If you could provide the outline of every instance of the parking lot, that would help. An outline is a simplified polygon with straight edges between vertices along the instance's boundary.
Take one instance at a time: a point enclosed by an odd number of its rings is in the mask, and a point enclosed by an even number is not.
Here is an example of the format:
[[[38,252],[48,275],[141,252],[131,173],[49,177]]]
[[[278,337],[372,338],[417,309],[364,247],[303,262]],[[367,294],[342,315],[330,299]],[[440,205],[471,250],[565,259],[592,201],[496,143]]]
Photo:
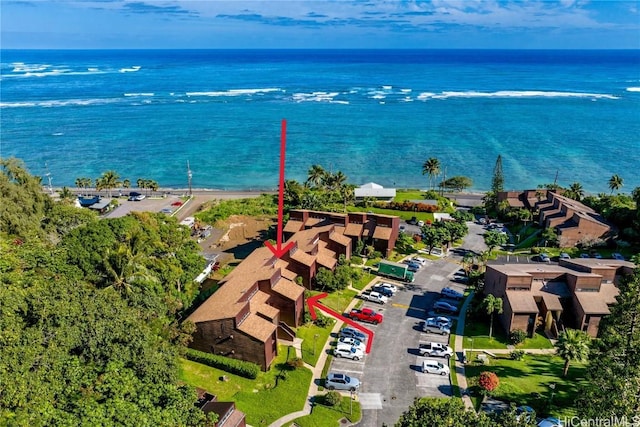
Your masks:
[[[380,325],[361,324],[375,333],[370,353],[363,360],[355,361],[334,358],[330,371],[346,373],[359,379],[362,383],[357,397],[362,407],[363,418],[358,425],[365,427],[395,424],[403,412],[407,410],[416,397],[443,397],[450,396],[452,392],[450,377],[421,372],[422,360],[429,358],[448,365],[446,358],[420,356],[418,350],[419,344],[429,342],[448,343],[449,335],[444,336],[422,332],[422,327],[425,319],[440,296],[441,289],[448,286],[463,292],[465,285],[454,281],[455,274],[460,268],[460,255],[452,254],[448,257],[428,262],[415,275],[415,282],[411,284],[404,284],[386,279],[379,280],[399,285],[399,291],[383,306],[365,301],[363,306],[379,311],[384,315],[384,321]],[[479,235],[481,231],[473,228],[462,246],[471,250],[482,251],[484,243]],[[455,320],[456,316],[448,316]]]

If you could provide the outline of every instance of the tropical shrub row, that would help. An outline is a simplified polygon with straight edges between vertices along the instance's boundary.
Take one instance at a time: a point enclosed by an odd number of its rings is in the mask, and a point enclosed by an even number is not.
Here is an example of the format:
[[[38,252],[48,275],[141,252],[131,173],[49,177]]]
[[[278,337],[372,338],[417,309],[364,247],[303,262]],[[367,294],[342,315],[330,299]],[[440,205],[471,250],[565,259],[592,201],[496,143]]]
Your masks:
[[[402,211],[423,212],[433,213],[439,211],[438,206],[431,205],[423,203],[418,203],[407,201],[401,202],[378,202],[373,205],[377,208],[389,209]]]
[[[233,374],[250,379],[254,379],[258,376],[260,369],[258,365],[254,363],[239,360],[227,357],[204,352],[193,349],[187,349],[185,355],[186,358],[192,361],[210,366],[224,371]]]

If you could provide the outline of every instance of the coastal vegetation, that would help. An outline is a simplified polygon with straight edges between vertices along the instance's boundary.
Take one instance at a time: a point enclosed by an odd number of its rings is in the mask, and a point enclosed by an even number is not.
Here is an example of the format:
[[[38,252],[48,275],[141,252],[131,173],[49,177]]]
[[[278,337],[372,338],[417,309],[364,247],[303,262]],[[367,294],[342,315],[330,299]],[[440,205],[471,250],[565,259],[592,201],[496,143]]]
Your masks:
[[[0,164],[0,192],[2,199],[0,214],[0,305],[2,309],[0,316],[0,384],[4,385],[0,398],[0,424],[21,425],[74,425],[80,419],[88,425],[200,425],[205,415],[194,406],[196,390],[178,382],[178,357],[190,336],[189,324],[179,324],[178,313],[190,304],[196,292],[192,280],[205,264],[186,230],[182,230],[174,219],[164,215],[143,213],[118,219],[99,219],[95,214],[53,200],[42,192],[40,179],[30,175],[17,159],[3,159]]]

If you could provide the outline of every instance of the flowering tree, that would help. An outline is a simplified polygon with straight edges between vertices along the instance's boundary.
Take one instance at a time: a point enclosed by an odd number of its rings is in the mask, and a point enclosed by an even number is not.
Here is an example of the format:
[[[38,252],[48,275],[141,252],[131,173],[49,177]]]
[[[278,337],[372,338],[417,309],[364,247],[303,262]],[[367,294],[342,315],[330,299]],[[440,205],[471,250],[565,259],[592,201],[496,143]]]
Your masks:
[[[499,378],[494,372],[485,371],[480,374],[478,381],[480,387],[486,392],[491,392],[496,389],[499,385]]]

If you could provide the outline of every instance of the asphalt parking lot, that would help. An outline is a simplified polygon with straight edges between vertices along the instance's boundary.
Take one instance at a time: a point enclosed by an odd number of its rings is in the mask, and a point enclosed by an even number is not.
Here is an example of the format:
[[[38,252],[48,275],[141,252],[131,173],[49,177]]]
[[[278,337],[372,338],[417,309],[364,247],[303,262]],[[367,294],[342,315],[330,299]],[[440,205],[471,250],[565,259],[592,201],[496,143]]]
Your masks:
[[[441,289],[448,286],[461,291],[466,287],[453,279],[455,274],[460,268],[461,255],[453,253],[449,256],[438,260],[431,260],[415,274],[415,282],[411,284],[403,284],[385,279],[380,280],[396,284],[401,289],[383,306],[365,301],[364,306],[379,311],[384,315],[384,321],[378,325],[361,324],[374,332],[374,336],[371,351],[363,360],[355,361],[334,358],[330,371],[346,373],[359,379],[362,384],[357,396],[361,404],[363,416],[358,426],[369,427],[395,424],[403,412],[407,410],[416,397],[443,397],[450,396],[452,392],[450,377],[433,374],[426,374],[421,372],[422,361],[427,358],[437,360],[447,364],[447,359],[441,358],[420,356],[418,352],[418,344],[430,342],[448,343],[449,336],[444,336],[422,332],[422,326],[434,303],[439,299]],[[485,248],[483,240],[481,227],[470,226],[470,232],[462,247],[480,252]]]
[[[171,195],[161,198],[148,198],[138,201],[129,201],[126,197],[118,198],[119,206],[104,216],[111,218],[121,217],[125,216],[131,212],[137,211],[142,212],[159,212],[163,209],[171,209],[171,214],[176,212],[180,206],[173,206],[174,203],[183,202],[183,201],[178,195]]]

